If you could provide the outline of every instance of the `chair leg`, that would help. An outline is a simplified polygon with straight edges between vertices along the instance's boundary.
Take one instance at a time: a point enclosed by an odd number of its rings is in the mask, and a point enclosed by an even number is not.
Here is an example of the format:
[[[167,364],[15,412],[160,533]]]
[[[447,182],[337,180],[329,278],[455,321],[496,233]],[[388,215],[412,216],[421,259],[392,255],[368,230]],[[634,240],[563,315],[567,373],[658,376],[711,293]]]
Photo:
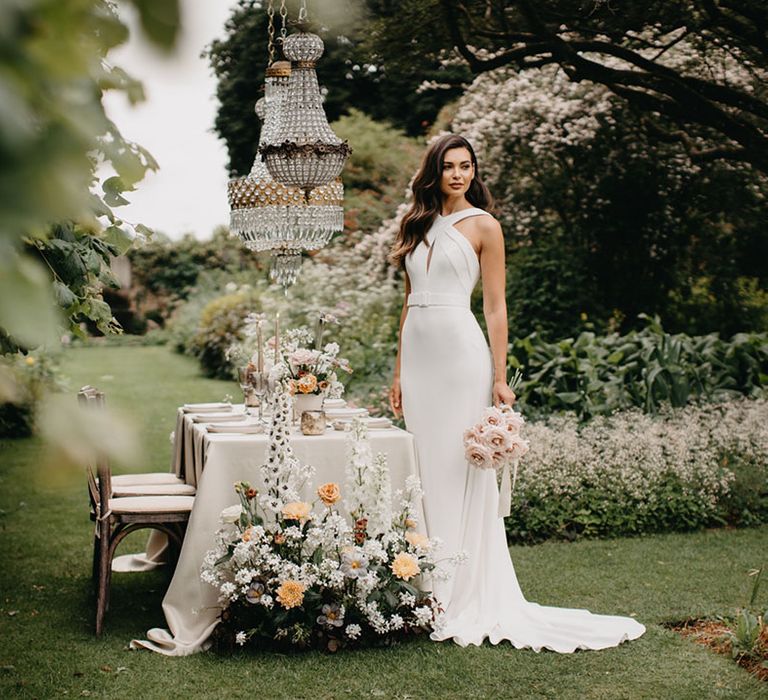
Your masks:
[[[94,535],[93,550],[92,575],[92,580],[95,592],[98,592],[99,571],[100,551],[100,538]]]
[[[96,607],[96,636],[98,637],[102,634],[104,619],[108,605],[110,582],[111,584],[111,560],[109,554],[110,526],[105,522],[100,527],[101,531],[99,539],[98,574],[97,600]]]

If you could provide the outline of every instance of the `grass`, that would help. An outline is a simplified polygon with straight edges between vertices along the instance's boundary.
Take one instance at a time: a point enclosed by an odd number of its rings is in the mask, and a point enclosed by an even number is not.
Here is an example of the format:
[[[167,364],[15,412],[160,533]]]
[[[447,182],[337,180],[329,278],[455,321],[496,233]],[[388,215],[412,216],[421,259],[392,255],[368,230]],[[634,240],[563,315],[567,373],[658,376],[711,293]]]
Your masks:
[[[323,654],[238,653],[231,657],[207,653],[184,658],[168,658],[145,651],[128,651],[127,643],[153,626],[165,626],[161,605],[168,572],[115,576],[105,635],[99,641],[93,637],[90,568],[92,527],[88,519],[84,477],[79,473],[53,476],[41,466],[43,447],[37,439],[0,441],[0,509],[6,512],[0,526],[0,697],[199,698],[553,698],[559,699],[658,698],[767,698],[768,688],[729,660],[662,627],[661,622],[729,614],[746,602],[751,584],[745,572],[761,563],[768,549],[768,527],[728,530],[511,548],[519,579],[528,598],[543,604],[588,608],[595,612],[634,615],[649,628],[641,639],[610,650],[564,655],[517,650],[508,645],[461,648],[451,643],[436,644],[425,639],[397,647],[333,655]],[[88,347],[69,350],[63,362],[73,388],[88,382],[106,389],[109,403],[135,416],[147,452],[157,458],[151,466],[160,470],[168,463],[175,406],[186,401],[219,400],[226,392],[236,395],[236,384],[200,378],[194,363],[161,347]],[[757,605],[768,606],[768,589],[763,589]],[[144,538],[135,538],[125,544],[139,549]]]

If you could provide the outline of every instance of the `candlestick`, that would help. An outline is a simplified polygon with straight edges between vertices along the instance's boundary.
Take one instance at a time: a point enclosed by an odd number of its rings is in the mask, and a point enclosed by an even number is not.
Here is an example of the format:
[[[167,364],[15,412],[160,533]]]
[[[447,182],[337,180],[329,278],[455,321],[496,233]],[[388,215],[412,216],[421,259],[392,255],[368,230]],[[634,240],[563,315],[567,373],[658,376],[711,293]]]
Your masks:
[[[263,372],[263,349],[262,326],[262,321],[260,318],[257,324],[257,344],[258,348],[257,361],[257,368],[259,372]]]
[[[275,321],[275,356],[274,361],[276,365],[278,362],[280,344],[279,335],[279,313],[277,311]]]

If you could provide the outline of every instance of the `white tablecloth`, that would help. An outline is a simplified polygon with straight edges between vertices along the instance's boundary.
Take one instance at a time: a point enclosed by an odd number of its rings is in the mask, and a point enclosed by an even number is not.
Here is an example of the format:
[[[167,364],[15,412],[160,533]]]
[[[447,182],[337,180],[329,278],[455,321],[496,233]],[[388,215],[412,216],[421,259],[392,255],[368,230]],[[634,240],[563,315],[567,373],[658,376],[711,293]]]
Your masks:
[[[163,603],[168,629],[155,628],[148,631],[146,640],[134,640],[130,646],[147,648],[169,655],[188,655],[205,649],[207,640],[217,623],[220,610],[215,589],[200,580],[199,573],[204,555],[213,545],[215,532],[220,526],[218,516],[223,509],[239,502],[233,487],[236,481],[249,481],[257,487],[261,487],[260,468],[266,459],[267,435],[238,435],[206,432],[204,425],[194,424],[187,416],[179,415],[174,454],[174,466],[189,482],[197,485],[197,493],[177,566]],[[338,431],[330,431],[321,436],[303,436],[299,431],[292,435],[291,442],[296,458],[317,468],[314,483],[307,486],[304,497],[311,502],[317,484],[334,481],[344,488],[348,445],[348,434]],[[394,427],[387,430],[370,430],[369,437],[373,453],[383,452],[387,456],[393,490],[403,487],[407,476],[419,473],[413,435]],[[415,515],[423,523],[423,512]]]

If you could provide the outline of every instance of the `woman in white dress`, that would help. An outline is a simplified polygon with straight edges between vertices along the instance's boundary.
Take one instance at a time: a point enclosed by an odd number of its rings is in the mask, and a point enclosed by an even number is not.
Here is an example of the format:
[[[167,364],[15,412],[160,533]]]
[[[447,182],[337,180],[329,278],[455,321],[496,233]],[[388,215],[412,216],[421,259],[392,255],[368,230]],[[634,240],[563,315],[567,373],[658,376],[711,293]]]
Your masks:
[[[493,207],[491,195],[479,177],[476,156],[467,139],[451,134],[439,138],[428,150],[413,183],[413,205],[404,217],[392,253],[393,262],[405,267],[405,300],[400,323],[400,341],[390,399],[395,416],[402,412],[408,429],[415,436],[423,488],[426,525],[429,536],[441,538],[445,555],[466,550],[469,561],[457,568],[449,581],[435,581],[434,593],[445,611],[443,628],[431,635],[434,640],[454,639],[459,645],[481,644],[486,637],[495,644],[506,638],[517,648],[550,649],[560,652],[611,647],[644,634],[645,627],[632,618],[593,614],[586,610],[546,607],[524,600],[509,553],[503,521],[498,515],[498,491],[494,470],[470,468],[464,456],[463,432],[479,420],[483,409],[491,404],[514,403],[515,397],[506,380],[507,350],[504,237],[498,221],[485,210]],[[470,309],[470,296],[478,280],[482,279],[483,307],[491,348]]]

